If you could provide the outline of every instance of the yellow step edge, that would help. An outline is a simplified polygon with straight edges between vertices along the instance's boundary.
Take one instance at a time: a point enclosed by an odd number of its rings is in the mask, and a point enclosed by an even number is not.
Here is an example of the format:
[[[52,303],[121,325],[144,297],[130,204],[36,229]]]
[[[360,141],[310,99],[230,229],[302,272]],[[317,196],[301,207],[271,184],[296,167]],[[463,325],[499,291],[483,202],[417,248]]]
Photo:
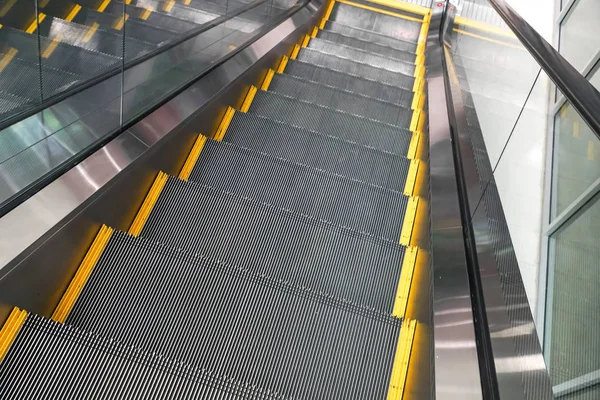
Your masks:
[[[398,9],[412,13],[425,16],[429,14],[432,10],[428,7],[420,6],[409,3],[403,1],[395,0],[365,0],[368,2],[385,6]]]
[[[418,105],[420,101],[421,96],[424,96],[424,93],[418,92],[414,94],[412,103],[411,104],[411,110],[415,110],[418,109]]]
[[[101,12],[105,12],[104,11],[110,3],[111,0],[104,0],[100,5],[97,10],[97,11]]]
[[[416,57],[415,61],[415,65],[424,65],[424,54],[418,54]]]
[[[426,94],[422,92],[419,98],[418,104],[416,105],[416,109],[423,110],[424,110],[426,98]],[[421,121],[422,120],[422,116],[421,114],[419,121]],[[417,125],[417,129],[418,131],[418,127]]]
[[[163,10],[166,12],[170,12],[175,4],[175,0],[168,0],[163,6]]]
[[[407,158],[411,160],[416,158],[417,151],[420,140],[421,133],[418,131],[412,135],[408,151]]]
[[[180,172],[179,178],[185,181],[187,181],[195,165],[206,142],[207,136],[199,135],[194,144]]]
[[[14,307],[8,317],[0,331],[0,365],[17,336],[27,317],[28,313],[24,310]]]
[[[296,44],[293,49],[291,54],[289,58],[293,60],[295,60],[297,57],[301,49],[300,45]]]
[[[395,355],[388,393],[387,400],[401,400],[403,399],[410,360],[417,325],[417,321],[413,320],[405,319],[402,324]]]
[[[275,74],[275,72],[273,69],[269,69],[261,86],[261,90],[266,91],[267,91]]]
[[[248,112],[254,98],[256,94],[258,89],[254,86],[251,86],[249,89],[244,101],[241,107],[240,106],[240,111],[244,112]]]
[[[147,20],[152,13],[153,11],[154,10],[150,7],[146,7],[142,13],[141,13],[139,17],[143,20]]]
[[[128,13],[123,16],[125,17],[119,17],[113,24],[113,28],[117,30],[122,30],[125,24],[129,17]]]
[[[16,2],[16,0],[9,0],[0,10],[0,17],[4,17],[8,12],[13,7]]]
[[[416,131],[417,132],[424,133],[425,123],[427,119],[427,114],[422,108],[421,110],[419,120]]]
[[[315,26],[312,31],[310,36],[312,37],[310,38],[315,38],[317,36],[319,29],[319,28]]]
[[[10,48],[0,59],[0,72],[1,72],[7,67],[18,52],[18,50],[14,48]]]
[[[228,108],[215,134],[214,139],[221,142],[232,120],[235,113],[235,109],[232,107],[228,107]]]
[[[323,29],[330,16],[336,1],[337,0],[331,0],[329,5],[323,17],[319,26],[320,29]]]
[[[404,254],[400,277],[394,304],[392,315],[398,318],[404,318],[408,304],[408,300],[410,295],[410,290],[418,253],[418,247],[414,246],[410,247],[407,247]]]
[[[38,24],[39,24],[45,19],[46,15],[43,13],[39,13],[37,19],[34,19],[31,23],[26,30],[27,33],[31,34],[35,32],[37,28]]]
[[[87,29],[87,31],[83,39],[84,44],[85,43],[89,42],[99,27],[99,24],[95,22]]]
[[[391,16],[415,22],[423,22],[423,18],[417,18],[402,14],[385,10],[379,8],[361,4],[346,0],[335,0],[340,3],[364,9],[382,14]],[[323,26],[321,29],[324,27],[324,23]]]
[[[413,196],[414,188],[417,177],[419,170],[420,165],[420,161],[416,159],[412,159],[410,164],[404,189],[403,193],[407,196]],[[416,133],[412,136],[418,136]]]
[[[419,201],[419,197],[410,197],[407,206],[401,233],[400,240],[400,244],[404,246],[409,246],[411,239],[418,205]]]
[[[307,35],[304,36],[301,46],[302,48],[306,48],[310,42],[311,36],[307,34]]]
[[[416,67],[413,76],[416,78],[420,76],[420,70],[425,67],[424,66],[419,64],[416,64]]]
[[[54,39],[52,39],[44,50],[41,55],[42,58],[48,59],[52,54],[59,44],[62,42],[63,36],[62,34],[58,34]]]
[[[135,236],[139,236],[147,220],[163,189],[168,177],[168,175],[161,171],[157,175],[150,189],[131,226],[128,231],[129,234]]]
[[[416,131],[418,124],[418,123],[420,116],[421,110],[416,109],[416,110],[413,111],[412,117],[409,129],[410,129],[410,131],[414,133]]]
[[[277,73],[283,73],[286,67],[289,60],[290,59],[286,56],[283,56],[283,57],[277,69]]]
[[[57,322],[64,323],[93,270],[101,256],[112,234],[113,230],[105,225],[103,225],[97,235],[64,294],[60,301],[51,318]]]
[[[476,29],[484,32],[491,33],[495,35],[501,36],[513,39],[517,39],[513,32],[509,29],[502,28],[491,25],[485,23],[459,16],[456,16],[454,20],[454,24],[457,25]]]
[[[189,5],[191,4],[191,0],[183,0],[182,4],[183,3],[185,5]]]
[[[81,9],[82,8],[80,5],[76,4],[65,18],[66,21],[71,22],[73,22],[72,21]]]

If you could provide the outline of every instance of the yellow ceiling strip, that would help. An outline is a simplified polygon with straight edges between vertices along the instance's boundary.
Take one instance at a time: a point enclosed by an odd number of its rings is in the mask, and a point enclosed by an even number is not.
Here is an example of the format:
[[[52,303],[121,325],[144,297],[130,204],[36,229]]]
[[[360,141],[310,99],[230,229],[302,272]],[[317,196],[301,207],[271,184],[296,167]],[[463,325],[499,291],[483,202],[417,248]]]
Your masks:
[[[368,2],[376,4],[405,11],[416,14],[422,15],[424,16],[429,14],[431,10],[430,8],[409,3],[397,0],[365,0]]]
[[[345,4],[375,12],[395,17],[416,22],[423,22],[423,19],[413,17],[402,14],[389,11],[357,3],[352,2],[347,0],[337,0],[337,2]]]
[[[517,39],[513,32],[511,30],[498,27],[481,22],[474,20],[468,19],[460,16],[456,16],[453,24],[473,28],[482,31],[494,34],[495,35],[503,36],[508,38]]]
[[[459,29],[454,28],[453,31],[454,31],[461,34],[473,37],[490,42],[517,49],[525,51],[525,49],[521,46],[509,43],[494,39],[483,36],[469,32]]]

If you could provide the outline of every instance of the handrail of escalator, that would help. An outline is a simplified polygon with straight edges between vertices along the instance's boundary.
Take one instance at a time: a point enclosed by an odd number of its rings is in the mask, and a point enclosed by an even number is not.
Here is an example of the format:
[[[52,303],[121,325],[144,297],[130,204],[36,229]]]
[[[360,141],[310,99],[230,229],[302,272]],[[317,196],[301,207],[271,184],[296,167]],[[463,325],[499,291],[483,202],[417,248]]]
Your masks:
[[[488,0],[489,2],[520,41],[562,93],[593,131],[600,140],[600,93],[582,74],[581,74],[554,48],[523,18],[503,0]]]
[[[237,9],[230,14],[216,18],[208,22],[186,32],[163,45],[156,48],[141,56],[127,62],[123,62],[118,66],[109,69],[88,80],[76,84],[70,89],[56,95],[34,107],[29,108],[6,119],[0,123],[0,131],[63,100],[116,75],[145,61],[173,48],[190,39],[201,34],[242,14],[265,3],[270,0],[257,0]]]
[[[116,130],[99,140],[64,163],[48,172],[28,187],[6,201],[0,204],[0,217],[5,215],[28,198],[80,162],[104,146],[119,135],[169,101],[184,91],[186,88],[195,83],[220,66],[238,54],[258,40],[271,29],[289,18],[297,12],[305,7],[312,0],[298,0],[295,5],[290,8],[268,24],[262,27],[258,33],[247,40],[244,43],[215,61],[216,62],[201,72],[191,80],[160,100],[153,106]],[[73,96],[73,91],[68,93]],[[45,103],[44,108],[49,106]],[[262,2],[269,0],[260,0]]]

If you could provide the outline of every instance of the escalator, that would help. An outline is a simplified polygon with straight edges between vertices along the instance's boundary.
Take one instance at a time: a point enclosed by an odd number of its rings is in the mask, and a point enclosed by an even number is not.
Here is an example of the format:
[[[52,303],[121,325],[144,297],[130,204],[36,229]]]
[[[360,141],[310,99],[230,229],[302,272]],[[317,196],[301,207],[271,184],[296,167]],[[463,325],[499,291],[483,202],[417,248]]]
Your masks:
[[[322,20],[255,86],[250,87],[240,108],[230,105],[214,134],[198,135],[178,177],[159,172],[127,233],[103,225],[50,319],[15,307],[0,332],[0,398],[137,398],[376,399],[429,398],[431,388],[411,386],[417,367],[430,364],[428,342],[420,337],[429,328],[431,311],[419,296],[429,297],[427,250],[421,240],[429,234],[425,46],[432,10],[364,0],[330,2]],[[170,10],[195,7],[187,23],[200,24],[218,3],[188,1],[171,6]],[[160,42],[159,36],[141,34],[131,42],[138,55]],[[3,25],[0,36],[13,47],[27,34]],[[90,8],[77,14],[90,18],[70,21],[75,24],[97,24],[104,16]],[[52,70],[79,76],[83,71],[69,71],[66,64],[55,65]],[[55,52],[73,54],[74,44],[61,43]],[[178,25],[165,24],[164,32],[183,31]],[[173,11],[167,18],[180,18],[183,14]],[[97,56],[110,61],[109,50]],[[138,29],[148,29],[142,17]]]

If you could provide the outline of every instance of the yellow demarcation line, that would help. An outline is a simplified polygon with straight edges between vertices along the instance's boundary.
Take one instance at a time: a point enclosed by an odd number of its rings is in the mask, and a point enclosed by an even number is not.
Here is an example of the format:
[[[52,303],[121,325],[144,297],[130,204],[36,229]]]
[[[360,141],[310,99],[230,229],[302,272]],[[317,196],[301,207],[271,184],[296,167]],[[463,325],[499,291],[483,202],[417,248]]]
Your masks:
[[[39,24],[45,19],[46,15],[43,13],[39,13],[37,19],[34,19],[26,30],[27,33],[31,34],[35,32]]]
[[[412,135],[407,156],[408,159],[412,160],[416,158],[418,146],[420,141],[420,138],[422,134],[419,130]]]
[[[112,234],[113,230],[104,224],[99,231],[68,287],[57,307],[52,315],[52,319],[61,323],[65,322],[76,301],[104,250]]]
[[[385,10],[378,8],[361,4],[346,0],[336,0],[337,2],[348,5],[356,7],[383,14],[411,21],[418,22],[423,22],[423,19],[417,18],[402,14]],[[324,23],[322,28],[324,27]]]
[[[185,181],[187,181],[205,144],[208,137],[201,135],[199,135],[192,148],[185,163],[180,172],[179,178]]]
[[[407,206],[403,224],[400,239],[400,244],[404,246],[409,246],[411,239],[418,205],[419,201],[419,197],[410,197]]]
[[[317,35],[319,31],[319,28],[315,26],[312,31],[310,36],[312,37],[310,38],[315,38]]]
[[[407,176],[407,180],[405,184],[404,191],[403,193],[407,196],[413,196],[415,184],[418,174],[420,165],[420,161],[416,159],[412,159],[410,164],[409,169]]]
[[[153,11],[154,10],[150,7],[146,7],[142,13],[140,14],[140,18],[143,20],[147,20]]]
[[[513,39],[517,39],[513,32],[509,29],[505,29],[474,20],[459,16],[456,16],[454,20],[454,24],[457,25],[476,29],[484,32],[491,33],[495,35],[502,36]]]
[[[115,22],[114,21],[113,28],[117,30],[121,30],[124,26],[126,21],[128,20],[129,16],[128,14],[123,15],[125,16],[119,17]]]
[[[87,31],[83,39],[83,40],[85,43],[89,42],[99,27],[99,24],[95,22],[94,22]]]
[[[397,0],[389,1],[391,0],[365,0],[371,3],[382,5],[387,7],[394,8],[409,12],[415,14],[423,15],[424,16],[429,14],[431,10],[430,8],[416,5]]]
[[[2,72],[9,64],[18,52],[18,50],[14,48],[10,48],[7,52],[7,53],[3,55],[0,59],[0,72]]]
[[[163,9],[166,12],[170,12],[175,4],[175,0],[170,0],[164,4]]]
[[[294,60],[296,59],[301,48],[300,45],[296,44],[294,47],[290,56],[290,59]]]
[[[330,3],[323,17],[319,26],[320,29],[323,29],[330,16],[336,1],[337,0],[330,0]]]
[[[97,10],[97,11],[102,12],[107,8],[110,3],[111,0],[104,0],[100,5]]]
[[[286,56],[283,56],[283,57],[277,69],[277,73],[283,73],[286,67],[289,60],[290,59]]]
[[[311,37],[310,35],[305,35],[301,46],[302,48],[306,48],[308,45],[310,41]]]
[[[414,320],[404,319],[401,329],[397,345],[388,392],[387,400],[402,400],[404,392],[406,381],[415,334],[417,326],[417,321]]]
[[[82,8],[80,5],[76,4],[72,9],[65,19],[67,21],[72,22],[72,21],[81,9]]]
[[[168,177],[168,175],[161,171],[158,174],[135,218],[131,226],[128,231],[129,234],[135,236],[139,236],[147,220],[163,189]]]
[[[43,51],[41,56],[46,59],[50,57],[54,51],[61,42],[63,38],[63,37],[60,33],[59,35],[50,41],[50,42],[44,51]]]
[[[221,142],[232,120],[235,113],[235,109],[234,108],[229,106],[215,134],[214,139]]]
[[[12,344],[16,338],[27,317],[28,313],[27,312],[16,307],[14,307],[5,323],[0,331],[0,364],[8,352]]]
[[[453,28],[453,31],[461,34],[469,36],[486,41],[493,43],[502,45],[504,46],[522,50],[525,51],[523,47],[513,44],[494,39],[490,38],[480,35],[455,28]]]
[[[257,88],[255,86],[251,86],[249,89],[245,99],[240,109],[240,111],[244,112],[248,112],[254,98],[257,92]]]
[[[395,300],[392,315],[398,318],[404,318],[406,311],[410,294],[410,290],[418,253],[418,246],[406,247],[400,277]]]
[[[275,72],[273,69],[269,69],[261,86],[261,90],[266,91],[267,91],[275,74]]]

